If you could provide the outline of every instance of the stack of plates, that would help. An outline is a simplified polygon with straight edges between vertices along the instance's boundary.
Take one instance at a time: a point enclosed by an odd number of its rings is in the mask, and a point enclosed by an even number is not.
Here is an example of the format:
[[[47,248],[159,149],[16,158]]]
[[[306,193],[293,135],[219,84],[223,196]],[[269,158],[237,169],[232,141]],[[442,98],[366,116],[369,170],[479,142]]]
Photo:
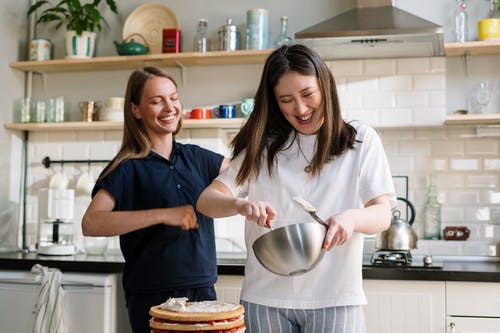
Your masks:
[[[102,121],[123,121],[124,119],[124,113],[123,108],[110,107],[106,107],[101,110],[99,114],[99,120]]]

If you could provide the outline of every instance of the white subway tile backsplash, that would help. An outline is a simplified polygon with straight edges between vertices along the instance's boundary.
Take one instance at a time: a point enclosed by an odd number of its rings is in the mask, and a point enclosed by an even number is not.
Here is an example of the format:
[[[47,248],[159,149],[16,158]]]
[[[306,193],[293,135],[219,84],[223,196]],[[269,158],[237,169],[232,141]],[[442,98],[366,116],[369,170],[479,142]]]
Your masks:
[[[430,70],[430,58],[403,58],[399,59],[396,59],[396,72],[399,74],[415,74],[428,73]]]
[[[431,151],[432,155],[437,156],[463,156],[465,149],[463,141],[447,140],[441,141],[432,141]]]
[[[363,75],[374,75],[378,76],[389,75],[394,75],[396,72],[396,63],[395,59],[364,59],[363,62]]]
[[[349,76],[362,75],[363,71],[363,64],[362,60],[339,60],[335,61],[326,62],[335,77],[342,76]]]
[[[440,175],[439,178],[437,185],[442,188],[461,188],[465,187],[465,177],[461,174],[446,173]]]
[[[412,107],[410,108],[429,106],[429,96],[427,92],[413,91],[400,91],[396,93],[396,106],[399,107]]]
[[[476,191],[470,190],[455,190],[451,191],[448,191],[445,193],[444,200],[441,202],[446,205],[477,205],[480,203],[479,199],[479,195]]]
[[[490,139],[483,139],[481,140],[469,140],[465,142],[465,153],[469,155],[498,155],[499,149],[499,141]]]
[[[388,156],[389,164],[390,164],[391,172],[394,174],[399,174],[403,175],[409,173],[407,172],[415,171],[415,161],[413,157]]]
[[[379,109],[379,126],[403,126],[407,124],[412,123],[412,109],[399,108],[397,109]]]
[[[500,191],[496,190],[492,190],[484,192],[483,193],[482,198],[483,196],[482,202],[489,204],[499,204],[500,206]]]
[[[443,223],[450,222],[452,223],[461,222],[464,220],[464,211],[463,207],[459,206],[442,206],[441,211],[441,218]]]
[[[484,170],[493,170],[500,171],[500,158],[496,159],[492,159],[486,158],[488,159],[484,159]]]
[[[403,91],[412,89],[412,77],[409,75],[396,75],[394,76],[387,76],[379,78],[379,87],[380,91],[396,91],[401,90]]]
[[[446,78],[443,72],[443,74],[414,75],[413,78],[413,89],[421,91],[438,90],[446,90]]]
[[[416,125],[440,125],[444,124],[445,118],[445,108],[437,108],[429,107],[427,108],[415,108],[413,111],[413,123]]]
[[[378,82],[376,77],[364,76],[353,76],[351,77],[347,77],[346,84],[346,92],[353,93],[361,93],[377,91],[378,87]]]
[[[479,171],[480,169],[480,161],[476,159],[452,159],[450,162],[450,168],[451,170],[462,171],[468,170],[469,171]]]
[[[476,174],[472,175],[467,175],[465,179],[466,181],[465,187],[476,188],[496,188],[498,185],[498,175],[488,174]]]
[[[428,156],[430,153],[430,143],[428,142],[410,141],[403,141],[399,143],[399,151],[400,155],[421,156]]]
[[[437,107],[441,107],[445,112],[446,104],[446,92],[447,91],[444,90],[440,91],[433,91],[429,92],[429,104],[432,106]]]
[[[430,58],[430,72],[433,73],[446,73],[446,57],[434,57]]]
[[[361,99],[359,95],[354,94],[340,93],[339,96],[340,103],[341,107],[341,109],[345,110],[346,109],[353,109],[353,108],[357,109],[361,109],[362,107],[362,97]]]
[[[490,212],[488,207],[474,206],[476,207],[465,207],[464,210],[464,219],[467,221],[473,221],[471,222],[477,221],[486,222],[490,220]]]
[[[395,106],[395,94],[392,92],[384,92],[386,93],[379,92],[374,93],[369,93],[363,94],[361,98],[362,102],[362,106],[370,108],[390,108]]]

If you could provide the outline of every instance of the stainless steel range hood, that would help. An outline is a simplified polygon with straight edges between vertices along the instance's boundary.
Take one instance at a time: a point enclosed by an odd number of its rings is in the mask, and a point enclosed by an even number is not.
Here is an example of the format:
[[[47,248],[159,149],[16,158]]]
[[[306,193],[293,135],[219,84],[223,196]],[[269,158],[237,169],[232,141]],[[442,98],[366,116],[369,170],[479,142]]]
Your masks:
[[[392,1],[386,0],[357,0],[357,7],[311,27],[296,33],[295,38],[298,43],[304,44],[316,50],[323,59],[376,58],[415,57],[444,56],[443,27],[395,7]]]

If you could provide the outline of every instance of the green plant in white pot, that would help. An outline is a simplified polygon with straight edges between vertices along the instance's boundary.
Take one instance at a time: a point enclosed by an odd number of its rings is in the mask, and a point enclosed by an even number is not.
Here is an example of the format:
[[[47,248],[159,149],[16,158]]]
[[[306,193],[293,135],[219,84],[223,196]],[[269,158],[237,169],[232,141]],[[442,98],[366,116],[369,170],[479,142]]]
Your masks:
[[[101,31],[103,22],[107,27],[108,25],[98,8],[103,0],[94,0],[90,2],[82,3],[84,1],[78,0],[61,0],[56,5],[46,0],[39,0],[30,6],[28,12],[28,16],[33,14],[40,9],[42,11],[36,20],[36,25],[41,24],[55,24],[54,28],[58,31],[63,25],[67,28],[66,35],[66,49],[67,57],[72,58],[90,58],[94,55],[96,30]],[[105,0],[105,2],[112,12],[117,14],[117,7],[114,0]]]

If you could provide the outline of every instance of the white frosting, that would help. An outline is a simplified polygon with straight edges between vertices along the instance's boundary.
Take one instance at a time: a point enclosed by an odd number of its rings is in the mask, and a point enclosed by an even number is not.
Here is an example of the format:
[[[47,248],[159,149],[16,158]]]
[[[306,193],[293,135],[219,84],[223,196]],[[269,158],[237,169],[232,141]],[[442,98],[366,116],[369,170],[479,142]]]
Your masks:
[[[166,309],[172,311],[180,312],[184,312],[186,308],[186,303],[188,299],[189,298],[183,297],[181,298],[170,298],[165,302],[160,305],[160,308]]]
[[[230,303],[219,301],[213,301],[191,302],[187,303],[188,298],[182,297],[184,298],[170,298],[165,302],[160,305],[160,308],[172,311],[179,312],[206,313],[224,312],[234,310],[238,308],[239,304]]]

